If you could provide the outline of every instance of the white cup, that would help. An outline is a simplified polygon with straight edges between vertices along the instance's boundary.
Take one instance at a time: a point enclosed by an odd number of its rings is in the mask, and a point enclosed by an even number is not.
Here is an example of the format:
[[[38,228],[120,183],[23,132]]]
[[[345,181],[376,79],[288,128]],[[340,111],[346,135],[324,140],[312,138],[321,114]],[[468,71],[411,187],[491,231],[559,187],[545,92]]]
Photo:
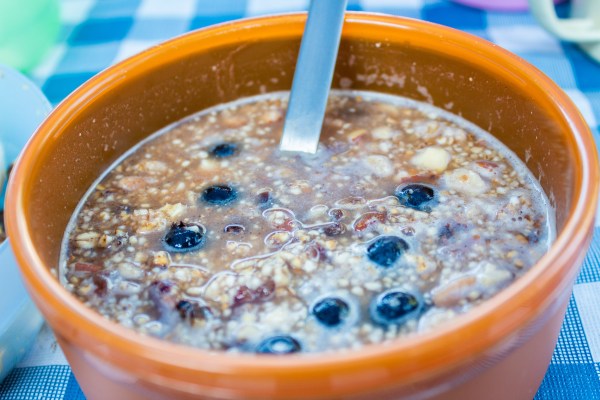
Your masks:
[[[8,239],[0,244],[0,382],[23,357],[34,341],[43,322],[41,314],[37,311],[22,282],[20,272]],[[51,110],[51,105],[41,91],[23,75],[14,69],[0,64],[0,143],[4,151],[5,159],[0,165],[0,171],[6,170],[8,164],[15,160],[31,135],[40,123]],[[0,193],[0,209],[3,209],[4,193]]]
[[[600,0],[571,0],[570,18],[562,19],[558,18],[553,4],[552,0],[529,0],[531,10],[534,15],[542,26],[562,40],[576,43],[587,53],[593,58],[600,62]]]

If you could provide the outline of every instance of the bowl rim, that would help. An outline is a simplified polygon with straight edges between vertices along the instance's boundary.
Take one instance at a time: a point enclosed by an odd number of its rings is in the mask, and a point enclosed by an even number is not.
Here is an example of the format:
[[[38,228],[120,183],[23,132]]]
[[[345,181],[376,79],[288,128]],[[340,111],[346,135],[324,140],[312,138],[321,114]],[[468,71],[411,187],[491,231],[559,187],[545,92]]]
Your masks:
[[[133,77],[185,55],[172,51],[174,46],[193,53],[192,44],[211,38],[210,48],[226,43],[236,34],[252,32],[256,38],[298,37],[306,17],[305,13],[280,14],[232,21],[181,35],[131,57],[96,75],[62,101],[40,127],[26,147],[14,169],[7,201],[9,216],[7,224],[9,235],[14,238],[13,247],[28,289],[45,314],[52,314],[57,332],[82,345],[100,358],[109,357],[124,364],[129,356],[145,360],[144,365],[138,365],[136,372],[151,380],[162,367],[168,367],[190,382],[199,371],[215,375],[234,375],[249,379],[267,376],[293,381],[300,375],[317,379],[326,371],[353,372],[384,363],[394,365],[396,373],[404,373],[407,380],[438,373],[461,364],[480,355],[492,345],[502,343],[512,333],[538,316],[540,309],[522,308],[522,304],[550,304],[551,300],[541,292],[549,288],[555,291],[572,281],[579,268],[567,267],[583,259],[592,228],[598,195],[598,159],[590,130],[572,101],[557,85],[536,68],[510,52],[473,35],[433,23],[384,14],[347,12],[343,34],[349,38],[358,33],[367,34],[363,26],[378,25],[435,37],[464,49],[479,57],[503,60],[502,69],[525,80],[543,90],[570,126],[576,161],[580,167],[573,203],[564,227],[549,251],[521,278],[481,305],[441,327],[438,331],[406,337],[389,344],[370,345],[355,351],[328,353],[327,357],[292,355],[285,358],[241,354],[227,355],[188,347],[146,336],[107,320],[80,302],[63,287],[44,264],[35,249],[27,227],[23,188],[27,179],[27,166],[35,162],[36,153],[47,144],[54,130],[58,129],[108,88],[116,87],[124,74]],[[475,329],[483,329],[491,324],[495,327],[483,338],[474,338],[468,333]],[[106,344],[114,348],[116,353],[107,355]],[[77,321],[77,329],[69,328],[70,321]],[[393,377],[386,377],[385,381],[391,384]],[[361,387],[372,386],[375,380]]]

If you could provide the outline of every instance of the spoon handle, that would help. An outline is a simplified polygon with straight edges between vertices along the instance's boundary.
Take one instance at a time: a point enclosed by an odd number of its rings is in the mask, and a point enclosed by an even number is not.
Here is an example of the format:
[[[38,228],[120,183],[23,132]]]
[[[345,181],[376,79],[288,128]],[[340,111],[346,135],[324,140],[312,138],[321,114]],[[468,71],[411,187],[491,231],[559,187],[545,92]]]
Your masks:
[[[294,75],[292,87],[280,145],[280,149],[286,151],[300,151],[308,153],[316,153],[336,61],[347,0],[312,0],[310,6]]]

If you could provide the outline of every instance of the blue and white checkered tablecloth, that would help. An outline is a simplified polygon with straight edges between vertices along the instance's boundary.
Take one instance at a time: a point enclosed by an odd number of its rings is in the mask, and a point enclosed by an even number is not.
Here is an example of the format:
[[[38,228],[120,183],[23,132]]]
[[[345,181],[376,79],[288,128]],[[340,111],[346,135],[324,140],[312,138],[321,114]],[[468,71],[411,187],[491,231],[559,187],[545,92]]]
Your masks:
[[[62,30],[58,41],[44,62],[31,73],[31,78],[40,85],[52,103],[56,104],[82,83],[101,70],[143,49],[184,32],[221,22],[249,16],[308,9],[308,0],[61,0]],[[600,65],[592,61],[574,45],[560,42],[541,29],[528,12],[514,13],[486,12],[458,5],[446,0],[349,0],[349,9],[388,13],[426,20],[457,28],[494,42],[528,60],[544,72],[566,91],[578,106],[592,129],[598,144],[598,122],[600,118]],[[600,229],[597,221],[594,239],[575,288],[549,369],[535,399],[600,399],[600,269]],[[0,400],[65,399],[72,400],[85,398],[50,330],[44,327],[32,351],[0,385]],[[569,5],[558,6],[559,15],[567,16]]]

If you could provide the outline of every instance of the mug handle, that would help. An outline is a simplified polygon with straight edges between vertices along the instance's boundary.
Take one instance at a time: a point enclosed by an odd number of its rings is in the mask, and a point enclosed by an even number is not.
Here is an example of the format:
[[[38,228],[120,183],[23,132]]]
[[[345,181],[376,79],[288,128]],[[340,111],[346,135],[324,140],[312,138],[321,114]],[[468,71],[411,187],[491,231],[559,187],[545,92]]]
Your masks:
[[[552,0],[529,0],[530,9],[540,24],[547,30],[563,40],[580,43],[585,43],[600,42],[600,28],[594,28],[594,20],[587,18],[577,18],[559,19]]]

